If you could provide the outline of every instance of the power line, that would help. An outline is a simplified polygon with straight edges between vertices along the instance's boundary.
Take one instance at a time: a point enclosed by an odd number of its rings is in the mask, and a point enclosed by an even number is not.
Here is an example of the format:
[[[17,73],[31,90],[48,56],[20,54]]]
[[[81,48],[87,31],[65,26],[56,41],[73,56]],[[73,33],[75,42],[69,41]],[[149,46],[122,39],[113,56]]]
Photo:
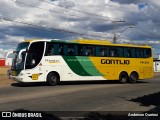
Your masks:
[[[104,18],[102,20],[113,21],[115,20],[112,20],[108,17],[107,17],[100,15],[88,12],[86,12],[76,9],[68,8],[62,7],[64,6],[59,5],[49,2],[48,2],[44,0],[40,0],[38,1],[42,1],[42,2],[50,4],[58,7],[66,9],[77,12],[85,14],[94,16]],[[106,18],[107,18],[107,19],[106,20]],[[109,19],[110,20],[108,20],[108,19]]]
[[[67,9],[83,13],[85,14],[94,15],[94,16],[103,17],[103,19],[102,18],[101,19],[99,18],[99,19],[96,18],[89,18],[89,19],[94,19],[95,20],[96,19],[96,20],[105,20],[105,21],[110,21],[113,22],[115,24],[116,22],[125,22],[125,20],[106,20],[106,18],[104,19],[104,16],[98,15],[97,14],[89,13],[88,12],[80,11],[81,10],[69,9],[68,7]],[[77,15],[69,15],[69,14],[64,14],[65,13],[57,12],[57,11],[49,10],[41,7],[38,7],[30,4],[26,4],[27,3],[19,2],[19,1],[14,1],[15,2],[22,5],[29,6],[29,7],[34,7],[35,8],[41,9],[46,11],[50,11],[51,12],[57,13],[62,15],[63,14],[63,15],[68,15],[73,17],[73,16],[76,16],[77,17]],[[49,2],[47,2],[49,4],[55,5]],[[62,6],[58,5],[60,7],[64,8],[64,7],[62,7]],[[42,1],[42,0],[39,0],[39,1]],[[13,0],[12,0],[13,1]],[[79,17],[79,16],[78,17]]]
[[[51,28],[38,25],[26,22],[18,20],[17,20],[10,18],[2,16],[0,16],[0,19],[13,22],[19,23],[32,26],[40,28],[47,29],[49,31],[55,30],[59,32],[63,32],[64,33],[65,32],[73,34],[82,35],[90,37],[97,37],[105,39],[107,38],[105,37],[94,35],[82,33],[80,33],[73,31],[68,30],[60,28]],[[73,36],[72,34],[71,36]]]
[[[46,11],[53,12],[57,14],[65,15],[73,17],[76,17],[80,18],[80,16],[76,15],[71,15],[69,14],[56,11],[50,10],[40,7],[29,4],[17,1],[13,1],[19,4],[31,7],[41,9]],[[87,18],[88,21],[88,17],[89,19],[98,20],[103,20],[108,21],[112,21],[114,20],[109,20],[102,18],[90,18],[88,16],[83,18]],[[10,0],[12,1],[14,0]]]

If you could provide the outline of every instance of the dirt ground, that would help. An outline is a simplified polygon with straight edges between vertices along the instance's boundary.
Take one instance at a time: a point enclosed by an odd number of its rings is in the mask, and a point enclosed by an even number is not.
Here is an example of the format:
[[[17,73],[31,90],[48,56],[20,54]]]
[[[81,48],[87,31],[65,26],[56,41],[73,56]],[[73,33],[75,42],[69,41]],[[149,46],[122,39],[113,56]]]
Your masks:
[[[12,86],[11,85],[12,83],[16,83],[16,81],[11,80],[13,79],[9,79],[8,75],[7,77],[7,70],[11,68],[7,66],[8,67],[0,67],[0,87]],[[154,75],[156,76],[160,76],[160,72],[155,72]]]
[[[7,72],[9,68],[10,70],[10,66],[6,66],[4,67],[0,66],[0,87],[6,86],[10,86],[11,84],[15,82],[16,81],[14,81],[8,78],[10,77],[7,76]]]
[[[0,87],[12,86],[10,85],[13,83],[14,83],[16,82],[11,79],[9,79],[7,75],[0,75]]]
[[[6,66],[2,67],[4,66],[0,66],[0,75],[6,75],[8,70],[9,68],[10,70],[10,66]]]

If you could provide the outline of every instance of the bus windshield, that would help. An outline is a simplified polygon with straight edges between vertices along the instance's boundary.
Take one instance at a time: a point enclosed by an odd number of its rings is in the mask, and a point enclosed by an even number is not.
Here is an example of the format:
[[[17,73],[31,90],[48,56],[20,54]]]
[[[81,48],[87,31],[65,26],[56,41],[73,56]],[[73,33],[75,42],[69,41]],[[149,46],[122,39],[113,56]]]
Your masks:
[[[18,48],[17,46],[16,51],[14,51],[14,57],[12,62],[12,66],[11,69],[14,70],[23,70],[24,68],[24,62],[26,54],[26,49],[28,48],[29,44],[27,41],[26,43],[22,43],[18,44]]]

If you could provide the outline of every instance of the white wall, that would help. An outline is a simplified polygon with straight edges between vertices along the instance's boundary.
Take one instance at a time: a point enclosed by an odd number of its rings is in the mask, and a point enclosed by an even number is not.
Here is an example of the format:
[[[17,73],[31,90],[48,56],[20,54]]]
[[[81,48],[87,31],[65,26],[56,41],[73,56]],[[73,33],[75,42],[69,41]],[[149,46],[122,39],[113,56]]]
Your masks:
[[[5,66],[11,66],[12,64],[12,58],[6,58],[5,62]]]
[[[13,51],[9,51],[6,55],[5,60],[6,58],[5,63],[6,66],[11,66],[12,64],[12,59],[14,58],[9,58],[10,55],[13,54]]]
[[[155,72],[158,71],[156,72],[160,71],[160,61],[155,61],[154,64],[154,70]]]

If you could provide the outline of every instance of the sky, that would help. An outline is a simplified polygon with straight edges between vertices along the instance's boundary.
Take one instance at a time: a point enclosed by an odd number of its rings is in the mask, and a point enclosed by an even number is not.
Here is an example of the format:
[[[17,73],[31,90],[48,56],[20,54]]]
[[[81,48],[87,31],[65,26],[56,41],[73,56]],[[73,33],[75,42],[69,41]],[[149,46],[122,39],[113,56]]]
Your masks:
[[[158,57],[158,54],[160,54],[160,18],[159,14],[160,8],[160,0],[0,0],[0,57],[4,56],[7,51],[14,50],[18,44],[26,39],[33,39],[37,38],[70,40],[77,39],[94,39],[107,40],[112,41],[114,35],[117,36],[117,43],[123,43],[146,44],[153,46],[154,57]]]

